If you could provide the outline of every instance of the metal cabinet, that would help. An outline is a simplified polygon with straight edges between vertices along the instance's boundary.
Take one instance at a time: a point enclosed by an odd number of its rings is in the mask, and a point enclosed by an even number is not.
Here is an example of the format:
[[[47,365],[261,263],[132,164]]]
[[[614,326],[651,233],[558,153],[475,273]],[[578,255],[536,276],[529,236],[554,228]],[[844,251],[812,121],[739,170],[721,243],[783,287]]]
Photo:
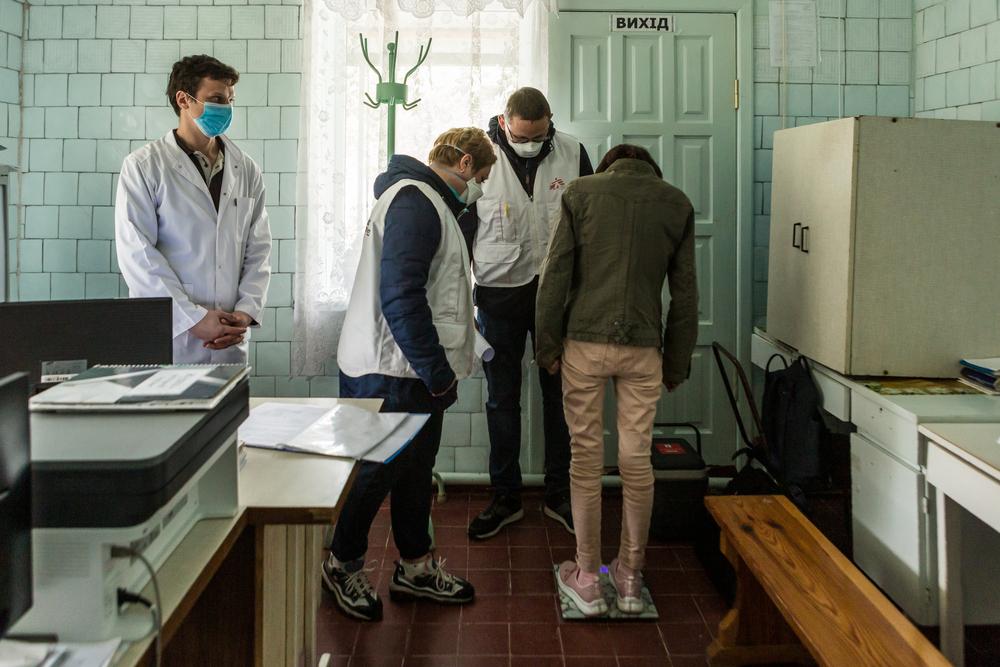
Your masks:
[[[767,333],[837,372],[852,375],[951,377],[957,373],[957,360],[967,356],[994,356],[1000,321],[1000,292],[986,276],[1000,254],[1000,196],[1000,128],[995,123],[902,118],[854,117],[775,132],[769,259]]]

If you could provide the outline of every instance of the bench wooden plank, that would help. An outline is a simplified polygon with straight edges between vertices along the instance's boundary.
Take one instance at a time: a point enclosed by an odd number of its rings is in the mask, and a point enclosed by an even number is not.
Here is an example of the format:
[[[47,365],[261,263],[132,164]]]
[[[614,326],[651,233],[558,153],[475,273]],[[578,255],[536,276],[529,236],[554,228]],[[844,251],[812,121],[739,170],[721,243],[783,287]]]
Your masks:
[[[736,553],[765,591],[788,624],[819,664],[840,667],[847,665],[879,665],[907,667],[949,665],[948,661],[884,595],[783,496],[720,496],[706,498],[706,506],[720,527],[728,549]]]

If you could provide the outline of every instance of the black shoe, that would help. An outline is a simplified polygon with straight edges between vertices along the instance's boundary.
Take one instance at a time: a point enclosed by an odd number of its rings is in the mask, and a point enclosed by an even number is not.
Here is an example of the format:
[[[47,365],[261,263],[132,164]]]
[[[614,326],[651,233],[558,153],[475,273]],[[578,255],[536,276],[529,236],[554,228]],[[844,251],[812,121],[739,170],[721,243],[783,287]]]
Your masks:
[[[571,504],[568,497],[562,497],[553,500],[546,499],[543,509],[544,514],[558,522],[571,534],[575,535]]]
[[[481,540],[489,538],[495,535],[505,526],[523,519],[524,514],[520,499],[512,496],[496,496],[487,508],[476,517],[469,525],[468,533],[471,538]]]
[[[345,564],[341,567],[336,567],[332,553],[322,564],[322,583],[324,588],[333,595],[338,607],[348,616],[367,621],[378,621],[382,619],[382,603],[370,582],[362,559]]]
[[[459,604],[470,602],[474,599],[475,593],[473,585],[462,578],[449,573],[443,569],[444,560],[438,560],[431,557],[418,564],[413,564],[396,561],[394,574],[389,584],[390,596],[393,600],[406,600],[418,598],[429,599],[440,603]]]

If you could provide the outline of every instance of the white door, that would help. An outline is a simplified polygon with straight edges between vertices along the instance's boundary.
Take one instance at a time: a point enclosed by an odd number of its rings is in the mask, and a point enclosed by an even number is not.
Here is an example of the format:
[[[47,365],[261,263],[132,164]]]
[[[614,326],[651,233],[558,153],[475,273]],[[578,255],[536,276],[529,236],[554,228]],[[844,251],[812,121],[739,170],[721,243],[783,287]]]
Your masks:
[[[736,447],[735,423],[712,355],[711,342],[718,341],[736,353],[737,245],[736,209],[737,191],[736,112],[735,108],[736,50],[735,16],[731,14],[675,13],[671,32],[612,32],[612,14],[600,12],[562,12],[550,21],[550,56],[549,93],[556,127],[578,138],[585,146],[595,167],[609,148],[623,142],[645,146],[661,167],[665,179],[683,190],[694,204],[696,215],[696,251],[700,300],[699,336],[689,380],[673,394],[663,394],[656,421],[693,422],[702,430],[706,461],[715,464],[727,463]],[[613,466],[617,456],[614,406],[610,390],[605,422],[607,462]],[[670,299],[665,289],[665,305]]]

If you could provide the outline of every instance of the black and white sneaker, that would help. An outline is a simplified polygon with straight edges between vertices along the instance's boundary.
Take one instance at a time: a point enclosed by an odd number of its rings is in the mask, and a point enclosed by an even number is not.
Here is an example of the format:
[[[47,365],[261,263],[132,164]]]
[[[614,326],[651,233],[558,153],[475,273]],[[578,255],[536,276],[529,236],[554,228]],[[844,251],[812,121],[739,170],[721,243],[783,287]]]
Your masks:
[[[543,513],[561,524],[571,534],[575,535],[572,511],[571,505],[569,497],[551,499],[546,499],[543,506]]]
[[[337,605],[348,616],[367,621],[378,621],[382,619],[382,603],[370,581],[367,574],[375,568],[364,568],[364,560],[360,559],[339,565],[332,554],[322,564],[322,583],[324,588],[333,595]]]
[[[444,570],[444,559],[438,560],[430,556],[418,563],[408,563],[396,560],[396,567],[389,585],[390,597],[394,600],[406,600],[418,598],[428,599],[442,603],[461,604],[470,602],[474,599],[475,591],[471,583]]]
[[[520,499],[513,496],[496,496],[487,508],[476,517],[469,525],[468,533],[471,538],[481,540],[495,536],[505,526],[523,519],[524,513]]]

